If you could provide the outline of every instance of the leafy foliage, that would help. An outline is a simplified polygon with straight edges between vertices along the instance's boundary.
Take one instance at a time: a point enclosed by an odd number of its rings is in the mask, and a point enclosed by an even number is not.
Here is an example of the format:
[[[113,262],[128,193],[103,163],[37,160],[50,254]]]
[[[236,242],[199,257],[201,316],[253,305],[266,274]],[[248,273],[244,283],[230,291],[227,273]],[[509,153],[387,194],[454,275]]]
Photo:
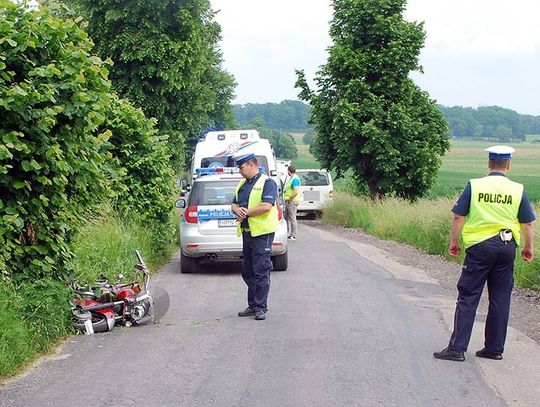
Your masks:
[[[167,137],[159,135],[155,125],[155,120],[146,118],[142,110],[134,108],[127,100],[114,97],[105,122],[102,127],[112,133],[109,141],[112,146],[109,150],[116,161],[115,171],[118,175],[113,186],[116,192],[115,207],[119,212],[136,220],[146,222],[155,232],[156,246],[166,249],[174,235],[168,228],[172,214],[171,205],[173,193],[173,172],[169,165],[169,157],[167,145]]]
[[[267,128],[265,121],[261,117],[256,117],[246,124],[248,128],[253,128],[258,130],[262,138],[268,139],[274,150],[276,157],[283,159],[294,159],[298,157],[298,152],[294,138],[290,134]]]
[[[285,131],[302,131],[310,128],[307,123],[310,109],[309,105],[300,101],[285,100],[277,104],[275,103],[269,103],[259,104],[251,103],[240,105],[233,105],[235,119],[242,128],[256,118],[262,118],[269,128]]]
[[[59,274],[70,255],[69,240],[81,215],[109,194],[107,175],[113,174],[107,163],[110,156],[106,151],[110,132],[101,130],[110,101],[107,63],[90,54],[92,43],[83,29],[75,21],[64,21],[51,17],[47,11],[31,11],[24,5],[17,5],[5,0],[0,0],[0,139],[0,263],[3,273],[15,279],[40,277]]]
[[[422,24],[404,21],[402,16],[406,0],[333,0],[334,16],[330,31],[333,44],[329,49],[329,61],[320,69],[316,81],[320,92],[316,93],[309,89],[303,71],[298,71],[297,87],[301,89],[300,98],[310,103],[312,107],[310,122],[316,126],[316,133],[314,153],[324,167],[335,170],[338,176],[350,168],[359,184],[366,183],[373,197],[391,195],[412,199],[422,196],[427,192],[435,180],[441,161],[440,156],[450,147],[446,134],[447,127],[442,115],[428,95],[417,87],[408,77],[410,71],[419,69],[418,56],[425,40]]]
[[[136,0],[128,2],[120,2],[116,0],[65,0],[68,4],[80,12],[89,23],[88,30],[96,45],[96,52],[104,58],[113,58],[110,77],[115,91],[121,96],[127,98],[136,106],[142,108],[147,115],[157,119],[159,129],[169,134],[168,141],[172,164],[177,171],[184,165],[186,148],[194,146],[202,129],[231,127],[232,123],[230,101],[233,96],[234,82],[233,77],[221,68],[222,56],[217,46],[220,36],[220,27],[216,22],[208,0]]]

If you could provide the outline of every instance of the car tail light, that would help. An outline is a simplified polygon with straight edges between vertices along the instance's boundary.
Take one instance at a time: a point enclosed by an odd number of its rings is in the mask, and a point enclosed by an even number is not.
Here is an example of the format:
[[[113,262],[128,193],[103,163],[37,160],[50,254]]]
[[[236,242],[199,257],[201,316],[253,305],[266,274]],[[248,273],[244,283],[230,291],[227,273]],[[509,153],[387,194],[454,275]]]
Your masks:
[[[283,216],[283,213],[281,205],[277,205],[278,213],[278,219],[280,222]]]
[[[197,206],[195,205],[189,205],[186,209],[184,213],[184,216],[187,223],[197,223]]]
[[[331,192],[330,190],[328,194],[329,198],[333,198],[334,196],[334,191],[332,190]]]

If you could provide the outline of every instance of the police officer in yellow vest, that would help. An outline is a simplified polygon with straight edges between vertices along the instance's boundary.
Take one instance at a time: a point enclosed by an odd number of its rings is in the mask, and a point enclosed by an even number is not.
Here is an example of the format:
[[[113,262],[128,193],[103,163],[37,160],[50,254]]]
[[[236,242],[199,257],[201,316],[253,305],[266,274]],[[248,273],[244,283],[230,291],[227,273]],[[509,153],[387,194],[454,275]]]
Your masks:
[[[459,238],[460,232],[466,253],[461,276],[457,284],[458,296],[454,319],[454,328],[447,348],[433,354],[435,358],[456,361],[464,361],[471,335],[477,307],[486,281],[489,295],[489,307],[485,325],[485,337],[484,348],[476,352],[477,357],[501,360],[503,354],[508,322],[511,294],[513,286],[513,273],[516,247],[521,247],[521,256],[526,261],[533,260],[533,223],[535,216],[522,185],[509,180],[506,175],[510,168],[510,159],[515,150],[508,146],[494,146],[485,150],[489,153],[489,175],[479,179],[471,179],[452,210],[454,214],[449,249],[449,254],[454,257],[459,256],[461,249]]]
[[[301,194],[300,189],[301,183],[299,178],[296,174],[296,169],[292,164],[288,168],[288,178],[284,190],[284,196],[285,204],[284,215],[287,222],[288,236],[288,240],[296,240],[297,228],[297,209]]]
[[[242,235],[243,244],[242,277],[248,287],[247,299],[248,307],[237,315],[241,317],[254,316],[256,320],[266,320],[267,300],[270,287],[270,272],[272,268],[271,252],[274,235],[279,226],[278,211],[276,206],[277,186],[273,180],[260,171],[256,157],[252,153],[236,158],[236,163],[244,179],[239,182],[231,208],[238,220],[238,236]]]

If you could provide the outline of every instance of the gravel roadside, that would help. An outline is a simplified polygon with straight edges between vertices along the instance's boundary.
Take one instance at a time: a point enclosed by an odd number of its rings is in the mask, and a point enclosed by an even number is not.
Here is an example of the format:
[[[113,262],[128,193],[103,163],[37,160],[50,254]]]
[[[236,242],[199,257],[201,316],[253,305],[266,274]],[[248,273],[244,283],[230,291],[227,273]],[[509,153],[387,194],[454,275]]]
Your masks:
[[[349,239],[372,245],[386,251],[398,262],[404,265],[422,269],[430,276],[438,280],[442,287],[457,296],[456,284],[461,272],[461,264],[450,262],[437,255],[430,255],[417,249],[407,245],[390,241],[382,240],[378,238],[364,233],[358,229],[352,229],[328,224],[318,221],[301,221],[304,224],[338,234]],[[510,325],[526,334],[540,344],[540,293],[530,289],[516,287],[513,291],[510,318]],[[485,289],[479,309],[479,313],[487,311],[487,291]]]

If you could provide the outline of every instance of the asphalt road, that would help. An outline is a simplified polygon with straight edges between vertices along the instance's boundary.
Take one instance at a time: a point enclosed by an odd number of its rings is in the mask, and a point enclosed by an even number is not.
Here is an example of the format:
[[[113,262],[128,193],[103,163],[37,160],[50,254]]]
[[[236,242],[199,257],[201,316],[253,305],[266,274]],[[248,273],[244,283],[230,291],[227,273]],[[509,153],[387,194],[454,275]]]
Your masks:
[[[290,244],[289,271],[272,273],[268,318],[264,321],[237,317],[236,313],[245,307],[245,288],[237,265],[209,268],[196,274],[184,275],[179,272],[178,252],[152,281],[170,294],[170,308],[158,323],[142,327],[116,328],[111,333],[72,337],[52,356],[44,359],[24,375],[0,387],[0,406],[202,406],[475,406],[540,406],[539,374],[540,354],[539,346],[520,333],[511,331],[505,359],[500,362],[479,359],[469,352],[465,363],[434,360],[431,352],[442,349],[448,339],[455,297],[420,270],[400,265],[399,260],[375,247],[345,240],[339,236],[302,224],[298,240]],[[482,322],[476,325],[471,351],[481,347]]]

